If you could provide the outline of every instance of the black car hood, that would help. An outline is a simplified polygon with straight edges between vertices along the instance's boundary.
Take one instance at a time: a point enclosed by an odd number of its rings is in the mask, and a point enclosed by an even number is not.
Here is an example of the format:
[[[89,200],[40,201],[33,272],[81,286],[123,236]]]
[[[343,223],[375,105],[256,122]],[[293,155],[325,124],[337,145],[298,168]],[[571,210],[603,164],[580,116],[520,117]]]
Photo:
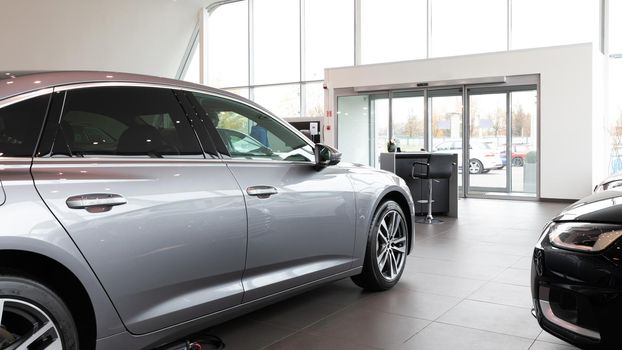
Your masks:
[[[617,188],[609,190],[595,193],[576,202],[563,210],[553,221],[576,221],[602,223],[622,224],[622,190]]]

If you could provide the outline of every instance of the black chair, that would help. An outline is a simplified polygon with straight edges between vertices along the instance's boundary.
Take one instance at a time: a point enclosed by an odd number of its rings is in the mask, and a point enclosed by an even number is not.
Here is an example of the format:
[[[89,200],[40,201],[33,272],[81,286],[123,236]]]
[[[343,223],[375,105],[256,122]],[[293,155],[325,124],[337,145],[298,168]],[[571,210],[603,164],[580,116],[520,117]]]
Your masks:
[[[411,177],[414,179],[429,179],[429,196],[427,200],[421,200],[417,203],[428,203],[428,211],[427,216],[416,220],[417,223],[421,223],[432,224],[441,223],[444,221],[432,217],[432,204],[434,201],[432,191],[434,181],[439,182],[437,179],[447,179],[451,177],[453,168],[453,154],[430,153],[426,161],[416,161],[413,163]]]

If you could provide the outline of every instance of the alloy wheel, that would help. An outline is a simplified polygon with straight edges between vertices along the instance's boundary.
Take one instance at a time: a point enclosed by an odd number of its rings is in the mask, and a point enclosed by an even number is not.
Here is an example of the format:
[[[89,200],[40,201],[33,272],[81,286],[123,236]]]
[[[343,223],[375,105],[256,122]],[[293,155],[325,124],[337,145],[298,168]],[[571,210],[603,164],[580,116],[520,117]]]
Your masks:
[[[394,210],[389,210],[383,217],[377,232],[376,261],[378,269],[384,278],[391,281],[398,277],[404,266],[406,254],[407,244],[406,237],[407,231],[405,223],[400,214]]]
[[[9,349],[24,350],[28,349],[55,350],[63,350],[62,344],[57,327],[48,315],[37,306],[22,300],[6,298],[0,298],[0,349]]]
[[[469,172],[472,174],[476,174],[481,173],[482,169],[482,167],[481,163],[477,160],[471,160],[469,163]]]

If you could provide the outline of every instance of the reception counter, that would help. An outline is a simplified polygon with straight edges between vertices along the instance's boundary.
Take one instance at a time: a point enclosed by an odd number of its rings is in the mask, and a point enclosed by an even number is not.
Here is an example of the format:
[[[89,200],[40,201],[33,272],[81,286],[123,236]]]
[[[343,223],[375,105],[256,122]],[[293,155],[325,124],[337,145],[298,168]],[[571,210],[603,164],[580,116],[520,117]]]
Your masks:
[[[411,177],[412,165],[414,161],[426,161],[430,153],[426,152],[391,152],[391,153],[380,153],[380,169],[392,172],[404,179],[410,190],[415,202],[415,210],[417,215],[423,215],[427,214],[427,204],[423,203],[418,203],[419,200],[427,200],[429,180],[414,179]],[[452,176],[448,179],[440,179],[438,181],[433,181],[433,196],[434,202],[432,206],[433,214],[454,217],[458,217],[458,176],[457,155],[454,154]]]

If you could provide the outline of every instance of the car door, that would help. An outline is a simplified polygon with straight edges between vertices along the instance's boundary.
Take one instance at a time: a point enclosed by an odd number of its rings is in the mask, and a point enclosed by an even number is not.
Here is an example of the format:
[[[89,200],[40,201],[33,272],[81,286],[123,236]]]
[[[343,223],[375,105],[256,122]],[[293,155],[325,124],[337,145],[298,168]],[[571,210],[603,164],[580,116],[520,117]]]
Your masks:
[[[38,154],[31,167],[36,187],[45,202],[78,246],[106,290],[128,330],[136,335],[150,332],[240,304],[244,295],[241,280],[245,261],[247,232],[244,198],[235,180],[226,166],[209,146],[200,144],[173,90],[148,86],[86,85],[56,89],[52,111],[59,109],[58,115],[50,115]]]
[[[352,186],[344,171],[339,167],[328,167],[318,171],[314,166],[313,148],[282,122],[247,104],[230,99],[194,93],[195,104],[207,114],[206,120],[217,130],[213,134],[220,138],[219,143],[225,146],[226,163],[240,185],[245,197],[248,214],[248,245],[246,265],[243,281],[246,302],[342,272],[351,268],[355,233],[355,206]]]

